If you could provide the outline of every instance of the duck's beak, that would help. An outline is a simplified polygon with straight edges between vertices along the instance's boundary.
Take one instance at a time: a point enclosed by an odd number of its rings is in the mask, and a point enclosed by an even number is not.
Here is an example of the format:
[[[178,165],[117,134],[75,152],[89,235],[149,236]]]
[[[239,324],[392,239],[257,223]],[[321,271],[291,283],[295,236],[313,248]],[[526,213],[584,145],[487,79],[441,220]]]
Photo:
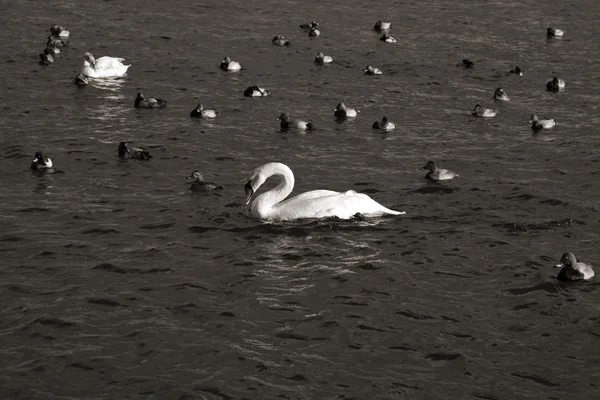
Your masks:
[[[555,265],[555,268],[561,268],[565,266],[563,263],[558,263],[560,264]]]
[[[246,197],[245,206],[249,206],[248,205],[250,202],[254,193],[254,189],[252,188],[251,181],[248,181],[244,188],[245,189]]]

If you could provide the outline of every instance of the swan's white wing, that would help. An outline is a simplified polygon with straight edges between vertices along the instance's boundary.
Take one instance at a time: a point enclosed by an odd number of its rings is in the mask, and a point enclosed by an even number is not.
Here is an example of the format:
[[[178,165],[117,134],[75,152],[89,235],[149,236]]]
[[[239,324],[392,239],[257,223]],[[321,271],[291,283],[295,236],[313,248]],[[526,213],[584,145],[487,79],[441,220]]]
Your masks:
[[[393,214],[397,215],[402,213],[386,208],[375,201],[365,194],[361,194],[351,190],[343,193],[326,190],[315,190],[298,195],[273,206],[271,214],[271,218],[275,220],[289,220],[305,218],[314,218],[337,217],[343,219],[348,219],[358,213],[366,215],[372,215]]]
[[[110,70],[119,69],[123,67],[123,63],[122,62],[126,59],[120,58],[104,56],[96,59],[95,66],[96,70]]]

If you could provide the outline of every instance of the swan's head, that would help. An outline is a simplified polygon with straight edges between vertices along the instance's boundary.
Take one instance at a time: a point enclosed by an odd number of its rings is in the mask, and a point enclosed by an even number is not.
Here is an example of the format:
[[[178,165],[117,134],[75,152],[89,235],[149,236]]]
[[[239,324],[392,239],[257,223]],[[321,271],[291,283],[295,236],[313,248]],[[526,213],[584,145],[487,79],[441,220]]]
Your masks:
[[[95,58],[91,53],[87,52],[85,54],[85,62],[89,63],[92,67],[95,67]]]
[[[246,194],[246,198],[245,205],[248,206],[259,187],[266,181],[267,177],[263,172],[261,168],[256,168],[250,175],[247,182],[244,187],[245,192]]]
[[[118,153],[120,156],[124,156],[125,154],[130,153],[130,149],[128,147],[126,142],[122,141],[119,145],[118,148]]]
[[[190,180],[201,182],[204,180],[203,175],[200,171],[196,170],[192,172],[192,174],[187,178]]]
[[[560,268],[565,267],[574,268],[577,266],[577,262],[575,257],[573,253],[569,252],[565,252],[562,256],[559,262],[555,267]]]

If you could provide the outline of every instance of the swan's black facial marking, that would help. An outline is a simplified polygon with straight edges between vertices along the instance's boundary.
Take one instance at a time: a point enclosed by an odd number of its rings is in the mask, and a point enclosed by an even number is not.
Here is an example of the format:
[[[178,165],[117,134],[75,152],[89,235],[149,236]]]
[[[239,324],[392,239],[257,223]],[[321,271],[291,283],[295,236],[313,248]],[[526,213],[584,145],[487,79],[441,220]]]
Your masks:
[[[254,190],[251,183],[251,180],[249,180],[245,186],[244,188],[247,198],[246,196],[246,200],[245,205],[248,205],[254,193]]]

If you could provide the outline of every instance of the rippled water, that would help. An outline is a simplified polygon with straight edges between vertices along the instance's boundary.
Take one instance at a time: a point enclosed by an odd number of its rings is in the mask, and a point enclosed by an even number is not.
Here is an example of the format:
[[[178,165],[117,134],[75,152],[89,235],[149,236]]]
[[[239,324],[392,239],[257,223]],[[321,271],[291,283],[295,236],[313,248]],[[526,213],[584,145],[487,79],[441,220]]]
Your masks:
[[[598,107],[600,52],[597,22],[600,4],[594,1],[526,1],[324,2],[310,1],[212,2],[54,2],[45,6],[31,0],[0,3],[5,38],[0,85],[3,95],[1,149],[0,318],[0,399],[272,399],[342,399],[387,398],[520,399],[597,398],[600,342],[598,283],[558,283],[554,266],[565,249],[597,266],[600,235]],[[287,163],[296,174],[296,193],[319,188],[363,191],[388,207],[407,211],[405,216],[383,219],[262,224],[246,216],[242,180],[251,169],[271,160]],[[133,65],[124,80],[79,88],[71,83],[86,53],[124,57]],[[64,24],[73,33],[70,44],[50,67],[37,66],[51,24]],[[282,112],[313,121],[319,130],[307,135],[279,132],[276,117]],[[115,150],[122,139],[150,148],[155,157],[149,162],[119,161]],[[447,184],[425,182],[422,167],[431,158],[462,175]],[[219,193],[200,194],[189,191],[186,177],[194,168],[225,188]],[[169,101],[166,110],[135,110],[132,103],[138,90]],[[39,149],[55,160],[54,173],[32,174],[28,163]],[[532,112],[559,121],[553,132],[533,134],[527,120]],[[383,44],[371,27],[379,19],[390,19],[398,44]],[[333,121],[333,109],[340,100],[361,111],[357,119],[340,124]],[[188,113],[199,102],[222,113],[213,122],[191,120]],[[493,120],[473,119],[469,113],[478,102],[501,111]],[[386,114],[398,128],[384,135],[371,131],[371,124]],[[228,75],[217,68],[225,54],[242,63],[243,71]],[[255,83],[270,90],[272,97],[244,99],[242,90]],[[297,25],[314,19],[320,23],[322,36],[311,40]],[[556,75],[568,81],[565,92],[546,93],[544,84]],[[334,57],[334,64],[319,68],[312,60],[319,50]],[[566,30],[563,40],[546,40],[545,29],[552,25]],[[492,93],[501,84],[512,101],[493,105]],[[380,77],[365,77],[361,71],[369,63],[385,71]],[[291,47],[279,48],[269,42],[278,33],[292,41]],[[518,63],[526,72],[522,78],[506,73]],[[476,62],[472,71],[457,66],[464,57]]]

